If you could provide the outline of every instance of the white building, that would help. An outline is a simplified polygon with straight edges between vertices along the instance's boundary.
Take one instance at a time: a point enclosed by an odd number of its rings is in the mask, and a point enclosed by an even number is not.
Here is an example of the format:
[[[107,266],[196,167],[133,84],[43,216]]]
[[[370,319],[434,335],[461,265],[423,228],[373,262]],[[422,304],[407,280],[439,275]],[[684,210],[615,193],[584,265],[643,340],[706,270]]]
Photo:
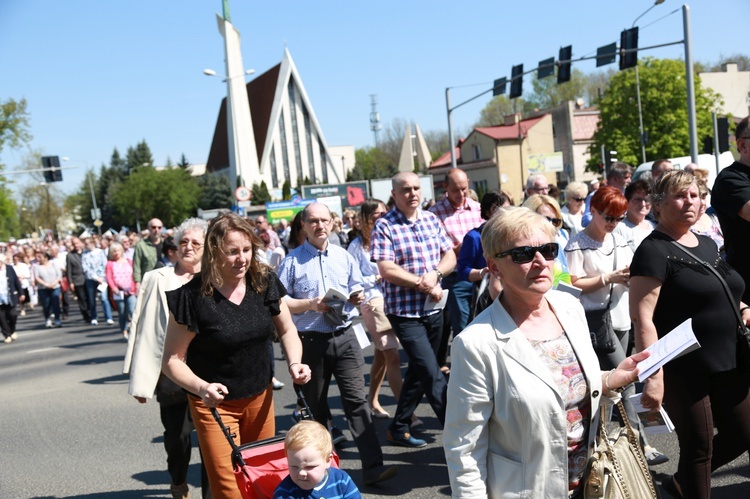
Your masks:
[[[713,72],[699,73],[702,86],[709,88],[719,94],[725,103],[719,111],[723,114],[732,114],[734,118],[743,118],[750,115],[750,71],[738,71],[738,66],[734,63],[728,63],[722,66],[722,72]]]

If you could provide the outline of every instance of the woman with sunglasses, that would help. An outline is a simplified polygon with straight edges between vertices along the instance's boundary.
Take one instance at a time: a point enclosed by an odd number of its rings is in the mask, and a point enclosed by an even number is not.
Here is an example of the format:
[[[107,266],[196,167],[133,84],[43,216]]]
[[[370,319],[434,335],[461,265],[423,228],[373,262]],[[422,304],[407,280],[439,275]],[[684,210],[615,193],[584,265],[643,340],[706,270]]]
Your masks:
[[[592,220],[583,230],[571,238],[565,250],[573,285],[583,290],[580,298],[592,331],[598,327],[594,317],[600,317],[603,309],[609,308],[614,332],[618,340],[614,345],[614,352],[596,351],[602,369],[612,369],[625,359],[629,340],[631,325],[628,300],[629,268],[634,253],[627,240],[614,231],[618,224],[624,220],[628,201],[618,188],[609,186],[598,189],[592,197],[590,207]],[[661,464],[669,460],[666,456],[649,445],[636,412],[628,397],[636,393],[633,385],[623,393],[623,402],[631,425],[639,430],[649,465]]]
[[[528,208],[545,217],[553,226],[556,230],[555,240],[560,248],[565,248],[570,237],[568,233],[563,227],[563,214],[557,201],[552,196],[536,194],[531,196],[524,202],[522,206]],[[555,259],[553,288],[557,286],[560,282],[571,284],[571,278],[566,257],[563,251],[559,251]]]
[[[583,214],[585,210],[585,201],[588,194],[588,188],[586,184],[582,182],[570,182],[565,189],[565,198],[566,202],[562,209],[562,216],[564,223],[569,229],[572,236],[583,230],[582,221]]]
[[[498,298],[454,339],[443,440],[453,497],[582,497],[583,476],[594,442],[602,397],[616,396],[615,391],[637,379],[636,363],[649,355],[644,352],[624,360],[618,367],[603,373],[591,344],[583,310],[579,301],[569,294],[552,290],[554,258],[559,251],[555,228],[543,217],[525,208],[506,210],[489,219],[482,233],[482,245],[491,275],[502,282],[503,290]]]

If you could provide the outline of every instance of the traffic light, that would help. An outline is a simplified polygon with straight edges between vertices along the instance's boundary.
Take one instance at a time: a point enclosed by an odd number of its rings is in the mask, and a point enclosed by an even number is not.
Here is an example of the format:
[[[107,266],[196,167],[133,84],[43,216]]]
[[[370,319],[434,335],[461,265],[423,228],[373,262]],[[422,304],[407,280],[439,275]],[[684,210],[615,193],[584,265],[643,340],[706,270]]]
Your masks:
[[[493,84],[493,97],[496,96],[505,94],[506,90],[507,82],[507,78],[503,77],[495,80]]]
[[[60,161],[58,156],[43,156],[42,159],[43,173],[45,182],[49,183],[61,181],[63,180],[62,176],[62,172],[60,168]]]
[[[719,149],[719,153],[729,151],[729,121],[727,117],[721,117],[717,119],[717,137]]]
[[[617,162],[617,150],[610,150],[606,147],[605,149],[604,168],[607,170],[615,163]]]
[[[509,98],[513,99],[522,96],[523,72],[523,64],[512,66],[511,85]]]
[[[572,49],[572,45],[567,46],[559,49],[557,83],[559,84],[570,81],[571,76],[571,69]]]
[[[542,79],[554,75],[555,62],[554,57],[539,61],[537,72],[538,70],[537,78]]]
[[[637,58],[638,40],[638,28],[637,26],[621,32],[620,53],[620,70],[626,69],[637,65],[638,57]]]

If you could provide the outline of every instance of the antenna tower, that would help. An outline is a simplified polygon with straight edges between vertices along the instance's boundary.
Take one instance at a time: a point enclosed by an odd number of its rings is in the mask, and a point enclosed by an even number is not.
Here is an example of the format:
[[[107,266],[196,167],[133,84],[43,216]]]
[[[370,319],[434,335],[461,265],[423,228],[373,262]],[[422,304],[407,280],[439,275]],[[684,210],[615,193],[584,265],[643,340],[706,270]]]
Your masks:
[[[371,94],[370,97],[371,110],[370,117],[370,128],[374,135],[375,143],[376,148],[379,144],[379,132],[382,128],[380,121],[379,113],[377,111],[377,94]]]

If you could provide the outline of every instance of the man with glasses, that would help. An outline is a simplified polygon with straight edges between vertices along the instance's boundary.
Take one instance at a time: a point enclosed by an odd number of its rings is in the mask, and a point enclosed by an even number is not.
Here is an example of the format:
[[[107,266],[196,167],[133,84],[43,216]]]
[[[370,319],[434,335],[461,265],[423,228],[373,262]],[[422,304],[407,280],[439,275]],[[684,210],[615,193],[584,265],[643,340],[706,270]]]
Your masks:
[[[442,333],[443,311],[434,305],[444,297],[440,281],[454,270],[456,263],[454,246],[438,217],[432,213],[421,209],[422,196],[419,177],[412,172],[402,172],[392,178],[392,191],[395,207],[376,221],[371,238],[371,258],[377,265],[384,282],[385,311],[394,330],[409,358],[409,362],[394,418],[386,437],[392,444],[408,447],[424,447],[426,442],[410,435],[411,416],[425,394],[441,425],[445,422],[447,383],[436,355]]]
[[[711,204],[717,213],[724,237],[727,262],[739,272],[745,282],[745,289],[742,300],[746,302],[750,299],[750,260],[747,256],[747,252],[750,247],[750,115],[741,120],[735,129],[736,144],[740,159],[719,173],[714,184],[711,196]]]
[[[268,234],[270,241],[268,245],[268,250],[273,251],[278,247],[282,246],[282,244],[278,234],[269,225],[267,217],[263,215],[259,215],[255,220],[256,227],[256,231],[259,235],[261,232],[265,232]]]
[[[140,289],[141,282],[145,273],[155,268],[157,262],[162,252],[162,236],[163,224],[160,219],[155,218],[148,221],[148,237],[138,242],[135,246],[133,257],[133,277],[136,284],[136,295]]]
[[[315,419],[326,427],[329,414],[327,397],[331,376],[336,379],[347,420],[361,459],[364,484],[371,485],[395,476],[397,468],[383,466],[383,456],[366,397],[362,350],[352,328],[352,318],[358,314],[356,308],[364,299],[363,277],[353,257],[343,248],[330,244],[328,240],[332,225],[332,215],[329,208],[321,203],[311,203],[302,210],[301,221],[307,239],[303,244],[291,251],[281,263],[278,270],[279,279],[289,294],[284,297],[303,345],[303,355],[301,362],[308,365],[312,372],[312,380],[301,388]],[[347,301],[331,302],[324,299],[331,288],[348,297]]]
[[[541,194],[545,195],[549,194],[549,184],[547,179],[545,175],[540,173],[530,174],[526,182],[525,189],[525,195],[527,198],[535,194]]]

